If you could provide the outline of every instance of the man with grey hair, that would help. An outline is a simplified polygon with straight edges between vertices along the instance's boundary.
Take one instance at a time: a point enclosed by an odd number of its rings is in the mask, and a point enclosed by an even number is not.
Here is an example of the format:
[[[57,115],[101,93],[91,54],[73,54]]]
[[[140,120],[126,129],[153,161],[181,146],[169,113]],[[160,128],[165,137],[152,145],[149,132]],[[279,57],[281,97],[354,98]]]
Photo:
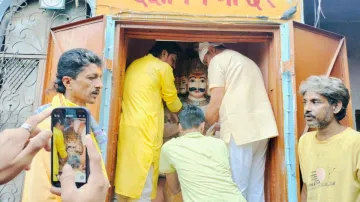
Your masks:
[[[277,136],[278,132],[273,112],[263,80],[262,74],[258,66],[251,60],[238,52],[225,48],[224,44],[218,43],[210,43],[206,42],[199,44],[199,57],[203,64],[208,65],[208,79],[211,96],[209,105],[207,106],[206,119],[208,126],[213,124],[219,121],[221,124],[220,137],[229,145],[230,161],[233,179],[248,202],[264,202],[264,176],[266,153],[269,138]]]
[[[309,132],[301,136],[298,147],[298,151],[302,177],[304,183],[301,194],[301,202],[318,202],[359,201],[360,197],[360,133],[348,127],[342,125],[340,122],[346,115],[346,110],[350,98],[348,90],[340,79],[323,76],[311,76],[300,85],[300,93],[303,97],[304,107],[304,115],[307,125],[316,131]]]

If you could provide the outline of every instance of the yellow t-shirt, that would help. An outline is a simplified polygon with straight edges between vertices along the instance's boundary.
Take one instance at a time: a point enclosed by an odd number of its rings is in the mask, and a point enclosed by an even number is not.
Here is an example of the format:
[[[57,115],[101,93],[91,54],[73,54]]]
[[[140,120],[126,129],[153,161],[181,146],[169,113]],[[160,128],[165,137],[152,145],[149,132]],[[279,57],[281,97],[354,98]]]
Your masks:
[[[304,183],[307,185],[307,202],[351,202],[360,201],[360,182],[359,184],[360,174],[359,170],[360,166],[360,133],[348,127],[346,130],[326,140],[322,141],[317,140],[316,136],[317,132],[310,132],[303,135],[300,139],[298,150],[301,170]]]
[[[177,172],[181,186],[182,194],[184,201],[195,202],[203,201],[210,202],[246,202],[236,185],[232,180],[229,159],[228,149],[223,141],[216,138],[204,136],[200,133],[189,133],[178,138],[175,138],[165,143],[162,148],[160,158],[160,172],[165,173],[170,173]]]

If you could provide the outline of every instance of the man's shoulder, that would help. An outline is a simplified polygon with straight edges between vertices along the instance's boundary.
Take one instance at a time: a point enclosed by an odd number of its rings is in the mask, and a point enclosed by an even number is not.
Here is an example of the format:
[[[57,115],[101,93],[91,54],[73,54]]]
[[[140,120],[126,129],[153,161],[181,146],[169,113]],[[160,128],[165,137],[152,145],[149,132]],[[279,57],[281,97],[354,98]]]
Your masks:
[[[310,132],[305,133],[300,137],[299,142],[299,146],[304,144],[308,143],[308,142],[313,140],[317,132],[318,131],[312,131]]]
[[[223,60],[227,58],[230,58],[235,55],[239,53],[235,51],[230,49],[225,49],[214,57],[212,58],[214,59],[210,60],[215,62],[210,62],[210,64],[212,63],[214,64],[221,63],[225,62]]]
[[[178,143],[178,138],[179,138],[181,137],[176,137],[174,138],[173,138],[168,141],[162,145],[162,150],[167,150],[169,149]]]
[[[140,66],[159,63],[162,60],[159,60],[159,59],[155,57],[150,54],[146,55],[137,59],[136,59],[131,63],[129,67],[134,66]]]
[[[343,131],[342,134],[342,148],[350,149],[346,151],[352,152],[350,153],[353,155],[359,155],[360,153],[360,132],[357,131],[349,127]]]
[[[226,49],[219,54],[222,57],[226,57],[238,59],[248,58],[242,54],[241,53],[231,49]]]
[[[234,50],[230,49],[226,49],[222,51],[219,55],[224,56],[228,56],[240,54],[240,53]]]
[[[349,129],[348,127],[345,131],[345,134],[349,140],[348,142],[351,144],[354,144],[360,147],[360,132],[357,131],[349,127]]]
[[[148,56],[143,56],[145,57],[138,59],[140,60],[145,64],[150,67],[152,67],[156,69],[165,70],[172,70],[171,66],[169,64],[150,54],[146,55]]]
[[[306,139],[314,137],[316,135],[317,131],[309,131],[311,132],[307,132],[303,134],[300,138],[300,141],[302,139]]]
[[[218,138],[210,136],[204,136],[203,141],[203,143],[202,143],[205,147],[209,147],[210,148],[214,151],[224,150],[224,149],[227,150],[227,146],[225,142],[222,140]]]
[[[346,134],[347,139],[349,139],[351,143],[355,143],[360,145],[360,132],[357,131],[349,127],[343,132],[342,132],[345,136]],[[299,146],[304,145],[306,145],[315,138],[317,131],[311,131],[313,132],[308,132],[302,135],[299,140]]]
[[[353,129],[349,127],[348,127],[345,132],[346,132],[346,134],[354,138],[355,138],[359,139],[360,137],[360,132]]]
[[[230,61],[226,63],[225,67],[232,66],[237,66],[241,65],[246,64],[246,66],[254,66],[258,67],[255,62],[254,62],[249,58],[242,54],[234,50],[230,49],[226,49],[212,59],[210,64],[213,63],[213,66],[218,66],[225,63],[223,62],[226,61]],[[254,68],[250,68],[248,69],[252,69]]]

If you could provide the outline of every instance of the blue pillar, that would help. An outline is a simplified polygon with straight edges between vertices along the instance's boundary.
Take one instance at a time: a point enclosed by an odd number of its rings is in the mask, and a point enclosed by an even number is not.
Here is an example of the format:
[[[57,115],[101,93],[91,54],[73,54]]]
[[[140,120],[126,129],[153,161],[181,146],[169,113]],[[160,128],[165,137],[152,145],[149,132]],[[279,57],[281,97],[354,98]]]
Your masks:
[[[284,134],[285,156],[287,182],[288,202],[297,202],[297,178],[296,173],[297,167],[296,163],[295,140],[295,117],[294,100],[295,96],[293,92],[292,83],[292,74],[289,70],[282,73],[282,88],[283,100],[284,122]],[[282,24],[280,29],[281,39],[281,54],[282,64],[290,61],[291,57],[290,34],[290,28],[288,23]]]
[[[103,88],[101,100],[100,113],[100,126],[102,130],[108,134],[108,130],[110,114],[110,106],[112,86],[112,68],[107,67],[103,69]],[[104,58],[105,63],[109,61],[113,61],[114,53],[114,48],[115,26],[115,21],[109,16],[106,17],[105,40],[105,44],[103,52]],[[106,143],[99,145],[104,160],[106,163],[107,145],[107,140]]]

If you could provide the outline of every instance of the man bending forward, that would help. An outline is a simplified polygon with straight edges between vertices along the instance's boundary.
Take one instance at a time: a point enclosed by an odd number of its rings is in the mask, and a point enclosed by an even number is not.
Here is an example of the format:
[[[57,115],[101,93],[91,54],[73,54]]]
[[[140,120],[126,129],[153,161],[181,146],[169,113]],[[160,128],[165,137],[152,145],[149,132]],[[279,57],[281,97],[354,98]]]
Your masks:
[[[212,202],[246,202],[232,179],[231,174],[228,149],[222,140],[211,137],[207,137],[202,134],[205,123],[205,118],[201,109],[192,105],[188,105],[180,112],[179,117],[180,123],[179,127],[181,134],[179,138],[172,139],[164,144],[161,151],[160,160],[160,172],[165,173],[169,187],[174,194],[182,191],[183,198],[184,202],[197,202],[201,201]]]

